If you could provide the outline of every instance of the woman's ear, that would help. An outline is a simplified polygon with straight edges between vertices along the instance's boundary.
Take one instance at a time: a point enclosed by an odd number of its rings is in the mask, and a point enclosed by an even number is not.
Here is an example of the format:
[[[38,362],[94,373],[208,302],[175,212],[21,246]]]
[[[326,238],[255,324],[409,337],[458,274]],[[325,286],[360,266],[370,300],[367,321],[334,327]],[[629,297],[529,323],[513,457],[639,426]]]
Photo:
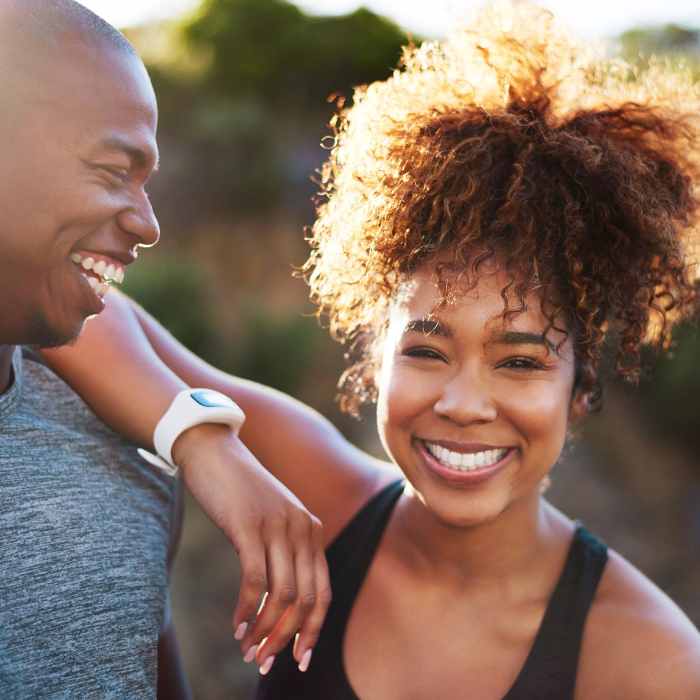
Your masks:
[[[590,410],[590,394],[587,392],[580,389],[576,389],[571,401],[569,411],[569,423],[576,423],[586,416],[587,416]]]

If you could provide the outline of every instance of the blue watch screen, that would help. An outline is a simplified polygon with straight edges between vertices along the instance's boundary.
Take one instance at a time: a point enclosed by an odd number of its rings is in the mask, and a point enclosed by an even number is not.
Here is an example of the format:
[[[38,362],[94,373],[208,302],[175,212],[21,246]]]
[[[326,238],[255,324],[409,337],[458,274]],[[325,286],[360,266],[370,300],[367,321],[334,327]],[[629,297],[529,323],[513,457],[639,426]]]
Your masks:
[[[231,402],[228,398],[217,392],[204,390],[200,391],[193,391],[190,395],[193,400],[204,407],[231,407],[233,402]]]

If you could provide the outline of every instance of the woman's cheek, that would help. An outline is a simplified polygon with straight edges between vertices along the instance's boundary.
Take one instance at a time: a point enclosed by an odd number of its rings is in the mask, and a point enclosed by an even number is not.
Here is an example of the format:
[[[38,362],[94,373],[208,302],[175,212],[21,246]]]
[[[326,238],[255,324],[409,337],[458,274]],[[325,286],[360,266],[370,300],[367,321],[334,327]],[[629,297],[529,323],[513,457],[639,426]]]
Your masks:
[[[384,366],[378,385],[377,416],[377,427],[381,441],[388,454],[397,460],[401,451],[406,449],[412,435],[420,426],[425,427],[426,421],[430,423],[429,416],[432,410],[431,395],[433,383],[429,374],[403,364],[400,360]]]
[[[407,418],[413,414],[416,406],[420,399],[421,391],[421,378],[399,363],[393,362],[382,378],[379,391],[379,407],[386,421],[398,426]]]
[[[510,393],[507,410],[513,423],[519,428],[519,432],[524,435],[528,444],[539,452],[551,453],[552,463],[556,461],[565,443],[568,412],[568,395],[563,387],[556,383],[543,382],[529,388],[523,387],[521,391]]]

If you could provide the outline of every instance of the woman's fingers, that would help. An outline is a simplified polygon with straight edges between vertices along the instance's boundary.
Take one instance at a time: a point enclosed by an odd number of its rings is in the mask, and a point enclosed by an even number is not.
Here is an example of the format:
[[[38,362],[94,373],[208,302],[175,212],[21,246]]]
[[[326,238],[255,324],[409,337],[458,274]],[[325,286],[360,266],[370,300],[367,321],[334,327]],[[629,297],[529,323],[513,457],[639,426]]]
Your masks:
[[[278,527],[272,530],[269,544],[266,549],[269,589],[254,625],[247,627],[242,647],[251,657],[250,648],[256,644],[254,653],[263,673],[270,668],[270,660],[286,646],[296,634],[295,656],[300,664],[307,657],[317,638],[330,602],[330,585],[323,547],[322,527],[319,520],[305,513],[301,518],[291,521],[285,531]]]
[[[259,648],[257,657],[261,663],[270,655],[275,655],[284,648],[297,632],[313,609],[316,602],[314,567],[314,556],[309,543],[305,543],[296,553],[295,560],[295,569],[297,584],[297,597],[294,604],[290,605],[283,616],[266,634],[266,638]]]
[[[322,527],[319,521],[313,517],[311,524],[311,531],[293,540],[300,542],[295,558],[295,569],[297,580],[297,598],[295,603],[289,607],[282,617],[267,634],[257,650],[256,658],[261,665],[261,673],[266,669],[266,664],[286,646],[291,638],[296,636],[294,647],[294,656],[301,669],[306,670],[331,600],[329,575],[323,547]]]
[[[290,606],[294,605],[297,599],[297,585],[293,551],[284,532],[280,532],[279,528],[275,528],[275,532],[271,535],[269,543],[266,548],[268,590],[253,625],[248,627],[242,645],[245,652],[252,644],[258,645],[270,632],[280,620]],[[259,652],[256,656],[258,662],[265,661]]]
[[[237,546],[241,567],[241,577],[239,594],[233,618],[234,637],[241,642],[248,631],[252,628],[260,602],[268,588],[266,549],[260,533],[256,530],[247,533],[239,532],[237,536]]]
[[[323,550],[314,557],[315,590],[316,590],[314,606],[304,618],[294,645],[294,656],[298,663],[300,670],[306,671],[310,662],[313,649],[317,641],[331,601],[331,590],[327,562]]]

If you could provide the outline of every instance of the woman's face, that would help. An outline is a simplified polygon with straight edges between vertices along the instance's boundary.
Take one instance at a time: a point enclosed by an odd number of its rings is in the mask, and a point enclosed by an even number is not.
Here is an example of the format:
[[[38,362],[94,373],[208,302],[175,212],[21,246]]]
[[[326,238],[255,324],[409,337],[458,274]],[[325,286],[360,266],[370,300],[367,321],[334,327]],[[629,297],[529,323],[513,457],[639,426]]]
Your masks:
[[[455,302],[439,308],[440,292],[436,284],[433,265],[424,267],[410,279],[392,310],[378,381],[378,429],[386,450],[403,471],[425,505],[446,524],[465,526],[492,520],[516,502],[539,497],[539,484],[559,457],[565,441],[571,408],[579,412],[581,407],[572,405],[574,354],[570,337],[556,353],[553,349],[565,335],[552,329],[543,337],[547,323],[536,294],[526,299],[528,309],[504,322],[502,291],[509,277],[494,263],[480,267],[478,285],[471,291],[456,294]]]

